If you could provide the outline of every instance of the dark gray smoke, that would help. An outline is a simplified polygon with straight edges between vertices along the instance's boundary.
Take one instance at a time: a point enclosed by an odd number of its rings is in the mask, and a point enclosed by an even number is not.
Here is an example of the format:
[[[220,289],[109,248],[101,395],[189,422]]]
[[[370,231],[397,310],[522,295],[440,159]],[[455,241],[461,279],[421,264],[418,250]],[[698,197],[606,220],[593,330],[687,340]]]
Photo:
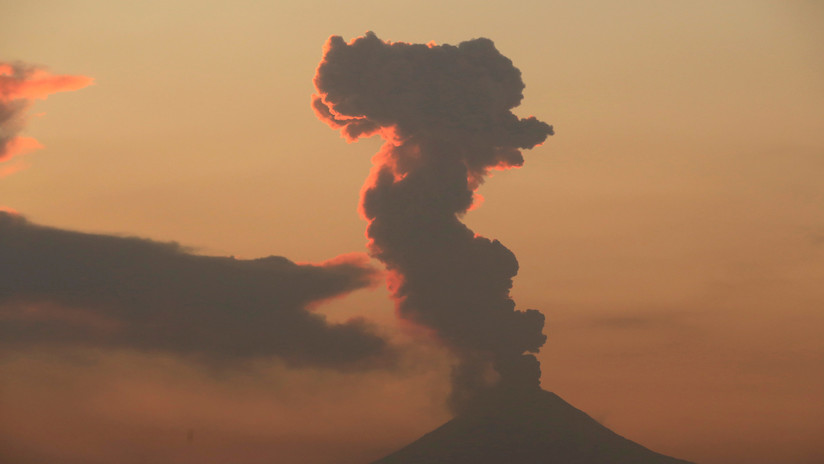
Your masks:
[[[299,265],[281,257],[246,260],[193,255],[175,243],[162,243],[141,239],[79,233],[33,225],[18,215],[0,212],[0,347],[63,345],[124,348],[188,355],[210,363],[275,356],[292,365],[324,366],[344,369],[386,362],[389,351],[387,344],[362,321],[355,320],[342,324],[328,324],[323,316],[309,312],[306,305],[372,285],[378,273],[368,266],[366,255],[348,255],[320,265]]]
[[[453,372],[452,406],[460,409],[494,384],[538,388],[540,379],[540,365],[534,355],[545,342],[543,315],[536,310],[518,311],[509,293],[519,266],[514,255],[499,242],[476,235],[458,220],[473,204],[474,193],[489,170],[522,166],[521,149],[533,148],[554,133],[552,127],[532,117],[521,120],[509,110],[520,104],[524,87],[519,70],[486,39],[474,39],[455,46],[387,43],[371,32],[348,43],[338,36],[329,37],[314,80],[317,91],[312,104],[318,116],[350,141],[378,133],[388,141],[374,159],[375,166],[363,190],[361,209],[369,224],[367,232],[371,253],[385,264],[396,280],[393,291],[401,317],[434,329],[442,341],[458,355],[460,362]]]

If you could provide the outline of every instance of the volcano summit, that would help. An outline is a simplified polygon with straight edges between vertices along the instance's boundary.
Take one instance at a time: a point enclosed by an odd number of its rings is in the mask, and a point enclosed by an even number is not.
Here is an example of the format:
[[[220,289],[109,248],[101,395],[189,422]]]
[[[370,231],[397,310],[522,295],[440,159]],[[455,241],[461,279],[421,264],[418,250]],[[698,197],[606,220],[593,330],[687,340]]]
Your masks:
[[[539,389],[514,390],[510,389],[495,389],[473,404],[463,413],[412,443],[372,464],[607,464],[691,464],[687,461],[670,457],[654,452],[613,432],[551,392]]]

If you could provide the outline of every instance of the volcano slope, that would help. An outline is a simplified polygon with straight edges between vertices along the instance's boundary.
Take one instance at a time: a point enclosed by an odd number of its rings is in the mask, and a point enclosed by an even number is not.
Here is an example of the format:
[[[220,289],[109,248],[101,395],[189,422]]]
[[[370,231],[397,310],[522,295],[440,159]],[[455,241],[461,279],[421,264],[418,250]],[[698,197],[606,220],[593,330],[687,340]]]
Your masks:
[[[686,461],[659,454],[616,434],[551,392],[537,389],[510,389],[493,391],[477,401],[463,413],[413,443],[371,464],[691,464]]]

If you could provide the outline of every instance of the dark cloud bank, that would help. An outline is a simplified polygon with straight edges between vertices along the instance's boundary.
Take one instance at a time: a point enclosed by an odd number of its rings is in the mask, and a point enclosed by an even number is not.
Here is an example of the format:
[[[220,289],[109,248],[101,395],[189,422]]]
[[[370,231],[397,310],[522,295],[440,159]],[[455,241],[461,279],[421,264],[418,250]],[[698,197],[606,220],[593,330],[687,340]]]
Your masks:
[[[491,385],[502,384],[537,387],[540,379],[539,363],[533,354],[545,343],[543,314],[535,310],[517,311],[509,292],[519,266],[514,255],[498,241],[480,237],[458,220],[473,205],[474,193],[489,170],[522,166],[524,160],[520,150],[535,147],[553,133],[552,127],[532,117],[521,119],[509,111],[520,104],[524,87],[519,70],[486,39],[469,40],[456,46],[388,43],[369,33],[348,43],[336,35],[328,40],[314,80],[317,91],[312,104],[319,118],[340,131],[348,141],[379,133],[388,141],[374,159],[375,167],[363,190],[361,209],[369,224],[370,252],[385,264],[396,282],[393,291],[401,317],[430,328],[461,359],[453,373],[452,406],[459,410]]]
[[[341,324],[328,324],[323,316],[306,311],[307,305],[371,285],[377,275],[363,255],[349,255],[318,265],[299,265],[279,256],[250,260],[194,255],[175,243],[163,243],[142,239],[78,233],[35,225],[18,215],[0,212],[0,348],[50,345],[119,348],[175,353],[217,362],[277,356],[289,364],[342,368],[371,364],[387,356],[387,344],[360,319]]]

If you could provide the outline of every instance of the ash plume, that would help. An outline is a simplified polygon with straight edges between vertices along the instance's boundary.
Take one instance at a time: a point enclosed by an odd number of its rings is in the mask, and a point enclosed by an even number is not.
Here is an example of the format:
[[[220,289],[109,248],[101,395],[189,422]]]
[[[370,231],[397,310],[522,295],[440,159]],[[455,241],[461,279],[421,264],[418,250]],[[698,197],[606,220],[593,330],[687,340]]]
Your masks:
[[[8,164],[13,158],[31,151],[42,148],[42,145],[33,138],[19,135],[26,125],[26,113],[35,99],[44,99],[53,93],[77,90],[92,84],[93,79],[84,76],[68,75],[54,75],[43,69],[21,63],[0,62],[0,178],[25,168],[25,164],[17,163]]]
[[[328,323],[323,316],[307,310],[312,304],[372,285],[378,275],[365,254],[345,255],[317,265],[299,265],[277,256],[251,260],[196,255],[174,243],[163,243],[143,239],[81,233],[34,225],[19,215],[0,211],[0,349],[46,346],[82,346],[96,348],[116,348],[185,355],[203,362],[223,365],[256,358],[277,357],[290,365],[325,367],[343,370],[387,365],[391,357],[391,348],[365,321],[356,319],[340,324]]]
[[[459,364],[454,368],[451,404],[458,412],[496,385],[538,389],[541,369],[534,355],[545,342],[543,314],[536,310],[517,311],[509,293],[519,265],[513,253],[499,242],[475,234],[458,219],[472,207],[475,193],[489,170],[519,167],[525,162],[520,151],[541,144],[554,129],[533,117],[521,119],[509,111],[520,104],[524,87],[519,70],[488,39],[480,38],[453,45],[390,43],[381,40],[372,32],[346,43],[339,35],[328,38],[314,81],[317,92],[312,103],[318,117],[340,132],[349,142],[378,133],[387,141],[373,159],[374,167],[362,190],[361,212],[368,222],[369,251],[385,264],[390,273],[390,285],[400,318],[430,328],[458,356]]]

